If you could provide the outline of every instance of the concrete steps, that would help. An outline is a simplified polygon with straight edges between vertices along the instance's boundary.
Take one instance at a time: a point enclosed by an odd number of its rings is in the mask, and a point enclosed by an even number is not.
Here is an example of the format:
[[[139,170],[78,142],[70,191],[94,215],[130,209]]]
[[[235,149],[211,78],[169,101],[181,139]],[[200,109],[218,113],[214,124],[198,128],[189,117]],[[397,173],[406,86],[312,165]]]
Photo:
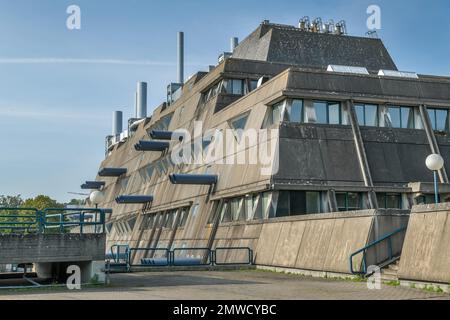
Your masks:
[[[399,281],[398,275],[399,267],[400,260],[395,261],[395,262],[388,265],[384,268],[382,269],[382,273],[381,278],[383,282],[390,282]]]

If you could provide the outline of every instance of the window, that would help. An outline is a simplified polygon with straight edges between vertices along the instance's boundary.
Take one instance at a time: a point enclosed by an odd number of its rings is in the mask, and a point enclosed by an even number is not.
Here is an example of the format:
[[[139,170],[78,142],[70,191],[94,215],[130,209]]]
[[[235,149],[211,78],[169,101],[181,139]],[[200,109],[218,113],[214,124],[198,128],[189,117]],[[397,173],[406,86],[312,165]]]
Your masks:
[[[259,80],[250,80],[250,91],[254,91],[253,90],[257,89],[258,81]]]
[[[433,195],[424,195],[416,198],[416,202],[418,205],[431,204],[435,204],[435,196]]]
[[[235,198],[230,201],[230,207],[232,219],[234,221],[239,221],[244,219],[242,219],[243,215],[241,213],[241,208],[242,198]]]
[[[321,213],[321,192],[288,191],[280,191],[278,195],[278,200],[276,212],[276,217],[295,216],[295,215],[314,214]]]
[[[378,126],[379,124],[378,106],[377,105],[363,104],[358,104],[360,105],[355,105],[355,109],[357,116],[359,124],[359,125],[364,126]]]
[[[203,97],[203,101],[206,102],[207,102],[216,96],[217,96],[217,94],[221,92],[223,88],[223,81],[221,81],[216,84],[212,86],[209,90],[204,93]]]
[[[288,103],[286,109],[287,113],[285,119],[285,121],[297,123],[299,123],[303,122],[303,100],[294,99]]]
[[[387,124],[391,127],[394,128],[415,129],[415,125],[414,108],[410,107],[405,107],[392,106],[388,107],[389,114],[388,119],[390,123]]]
[[[450,131],[449,118],[449,110],[445,109],[428,109],[428,111],[430,118],[433,130],[440,131]]]
[[[278,124],[283,121],[288,122],[296,123],[300,123],[304,122],[304,113],[303,100],[295,99],[291,100],[289,99],[280,102],[269,107],[267,115],[265,120],[264,127],[267,128],[274,124]]]
[[[186,208],[181,209],[180,213],[178,213],[182,216],[180,216],[179,225],[180,228],[184,228],[186,225],[189,214],[189,209],[188,207]]]
[[[353,211],[360,210],[362,207],[361,194],[357,193],[352,193],[348,192],[350,193],[336,193],[336,197],[338,209],[340,211]]]
[[[234,129],[234,133],[238,141],[240,141],[242,137],[243,131],[245,129],[247,122],[249,114],[250,113],[246,113],[246,114],[238,116],[238,117],[230,121],[230,126]]]
[[[221,213],[221,222],[224,223],[231,222],[232,220],[231,211],[229,208],[229,201],[224,201],[222,206]]]
[[[238,95],[242,95],[244,94],[245,86],[245,81],[241,79],[227,79],[229,80],[225,80],[224,84],[225,92],[229,94]]]
[[[323,124],[342,124],[342,112],[340,103],[328,102],[319,101],[315,101],[313,104],[316,116],[316,123]]]
[[[127,188],[130,177],[126,177],[120,180],[120,187],[122,192],[125,192]]]
[[[379,208],[390,209],[401,209],[402,207],[402,201],[401,194],[391,193],[377,193],[377,200]]]
[[[149,165],[139,170],[139,174],[143,182],[147,181],[148,183],[151,179],[154,171],[154,169],[153,165]]]

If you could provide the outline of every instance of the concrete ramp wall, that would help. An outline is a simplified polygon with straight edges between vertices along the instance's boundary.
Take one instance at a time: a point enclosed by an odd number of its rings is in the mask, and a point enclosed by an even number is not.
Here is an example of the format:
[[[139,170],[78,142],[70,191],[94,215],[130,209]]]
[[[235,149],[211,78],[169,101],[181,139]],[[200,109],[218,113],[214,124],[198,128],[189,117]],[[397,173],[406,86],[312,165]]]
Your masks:
[[[424,282],[432,282],[448,284],[450,281],[450,203],[445,204],[422,206],[417,206],[413,208],[406,236],[401,259],[399,273],[400,280],[412,280]]]
[[[349,273],[349,258],[352,253],[362,248],[371,241],[393,231],[399,227],[407,225],[409,216],[408,211],[380,210],[368,210],[365,211],[312,215],[283,218],[244,224],[232,224],[220,227],[216,235],[215,247],[233,247],[248,246],[254,250],[255,264],[263,266],[341,273]],[[387,249],[382,246],[368,252],[368,263],[373,264],[383,262],[386,256]],[[230,250],[224,258],[230,262],[242,260],[245,253]],[[399,236],[393,244],[394,251],[401,251],[404,234]],[[362,259],[362,254],[354,258],[355,269],[359,270]]]

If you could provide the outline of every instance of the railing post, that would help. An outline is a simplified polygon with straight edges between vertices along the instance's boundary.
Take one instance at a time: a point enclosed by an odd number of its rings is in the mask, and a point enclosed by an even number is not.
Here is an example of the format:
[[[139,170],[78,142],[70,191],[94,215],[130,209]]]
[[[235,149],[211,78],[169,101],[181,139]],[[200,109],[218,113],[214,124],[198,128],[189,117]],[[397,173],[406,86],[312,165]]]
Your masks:
[[[64,233],[64,227],[63,222],[64,218],[62,213],[60,213],[59,221],[60,223],[60,232],[61,234]]]
[[[83,234],[84,220],[85,220],[84,218],[84,214],[83,210],[80,214],[80,234]]]
[[[36,212],[36,220],[38,228],[38,232],[42,234],[46,233],[45,232],[45,212],[38,210]]]

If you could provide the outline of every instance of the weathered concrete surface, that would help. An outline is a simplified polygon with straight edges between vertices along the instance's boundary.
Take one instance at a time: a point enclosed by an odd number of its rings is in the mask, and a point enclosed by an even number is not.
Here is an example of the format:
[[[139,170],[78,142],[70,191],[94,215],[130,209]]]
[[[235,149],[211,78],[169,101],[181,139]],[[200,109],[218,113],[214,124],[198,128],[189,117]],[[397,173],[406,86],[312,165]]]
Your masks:
[[[408,229],[406,236],[401,259],[399,273],[399,278],[406,280],[414,280],[426,282],[450,283],[450,203],[437,205],[417,206],[413,208]]]
[[[351,253],[366,245],[370,233],[375,211],[367,211],[362,213],[342,213],[300,217],[295,221],[289,221],[274,223],[267,223],[263,227],[256,251],[256,264],[262,265],[304,269],[345,273],[349,273],[348,258]]]
[[[409,217],[408,211],[398,210],[366,210],[366,211],[299,216],[246,223],[233,223],[220,227],[217,233],[214,247],[251,247],[254,251],[254,260],[257,265],[341,273],[349,273],[349,258],[352,253],[362,248],[369,243],[401,227],[407,226]],[[367,258],[368,265],[384,262],[387,258],[387,244],[383,243],[368,251]],[[245,251],[230,250],[217,255],[219,259],[230,263],[245,261]],[[399,253],[403,245],[404,234],[399,234],[393,240],[393,253]],[[354,263],[355,270],[359,270],[363,255],[355,256]]]
[[[12,292],[0,291],[0,300],[14,299],[25,300],[118,300],[212,300],[318,300],[400,300],[423,299],[450,299],[449,295],[432,293],[410,288],[394,287],[383,285],[381,290],[368,290],[366,283],[304,277],[268,272],[254,271],[232,272],[191,272],[120,274],[111,275],[111,287],[85,288],[79,291],[69,291],[65,290],[45,291]]]
[[[85,261],[100,261],[105,259],[105,251],[106,236],[103,234],[57,234],[53,235],[49,234],[31,234],[29,235],[0,235],[0,264],[39,263]]]

